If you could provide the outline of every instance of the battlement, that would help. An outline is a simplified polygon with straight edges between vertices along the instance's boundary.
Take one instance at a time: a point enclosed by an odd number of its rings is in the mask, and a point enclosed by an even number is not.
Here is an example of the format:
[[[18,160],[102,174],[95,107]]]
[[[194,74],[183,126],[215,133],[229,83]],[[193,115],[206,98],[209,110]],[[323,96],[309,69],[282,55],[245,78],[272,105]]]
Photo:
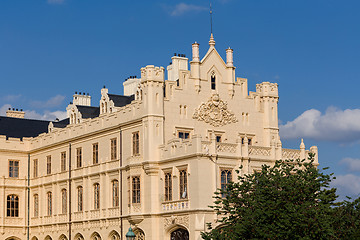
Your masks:
[[[264,83],[256,84],[256,92],[260,94],[260,97],[278,97],[278,85],[277,83],[263,82]]]
[[[162,67],[156,67],[153,65],[148,65],[148,66],[141,68],[141,80],[142,82],[149,81],[154,81],[163,82],[164,80],[164,68]]]

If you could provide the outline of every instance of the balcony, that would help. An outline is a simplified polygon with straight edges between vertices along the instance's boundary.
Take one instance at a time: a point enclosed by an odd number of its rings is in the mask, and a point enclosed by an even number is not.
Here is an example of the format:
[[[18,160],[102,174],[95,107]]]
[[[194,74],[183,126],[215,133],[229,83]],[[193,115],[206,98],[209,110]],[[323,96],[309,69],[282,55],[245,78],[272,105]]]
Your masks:
[[[183,200],[179,200],[167,202],[162,203],[162,207],[161,207],[163,211],[175,211],[188,210],[190,208],[190,204],[189,199],[181,199]]]

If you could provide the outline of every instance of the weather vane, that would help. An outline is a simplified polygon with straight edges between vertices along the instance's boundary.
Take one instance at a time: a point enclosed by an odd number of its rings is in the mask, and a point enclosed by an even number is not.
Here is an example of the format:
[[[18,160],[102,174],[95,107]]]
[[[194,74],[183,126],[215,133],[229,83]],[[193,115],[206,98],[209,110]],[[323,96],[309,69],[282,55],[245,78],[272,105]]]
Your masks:
[[[212,6],[210,1],[210,16],[211,30],[211,35],[213,32],[212,19]]]

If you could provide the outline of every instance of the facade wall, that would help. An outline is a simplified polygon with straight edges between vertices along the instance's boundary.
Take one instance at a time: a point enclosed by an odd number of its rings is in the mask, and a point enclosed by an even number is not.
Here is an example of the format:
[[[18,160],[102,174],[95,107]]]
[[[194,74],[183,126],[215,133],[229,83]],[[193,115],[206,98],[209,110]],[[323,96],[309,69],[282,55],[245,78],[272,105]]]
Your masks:
[[[243,164],[240,174],[250,173],[261,168],[262,164],[273,164],[276,159],[305,158],[308,152],[302,143],[299,150],[283,149],[278,132],[277,104],[278,100],[278,85],[266,82],[256,85],[256,92],[248,92],[246,79],[235,77],[235,70],[231,62],[232,56],[227,49],[228,59],[224,63],[211,41],[209,51],[201,61],[196,56],[196,46],[193,60],[187,71],[188,59],[173,57],[178,67],[168,67],[168,71],[178,71],[168,75],[172,78],[164,82],[164,68],[149,66],[141,69],[141,81],[136,91],[135,100],[123,107],[115,107],[113,103],[107,104],[108,108],[102,111],[99,117],[75,121],[64,128],[49,127],[49,133],[44,133],[35,138],[13,139],[0,136],[0,159],[3,166],[0,170],[0,238],[27,239],[28,230],[30,239],[70,239],[87,239],[124,239],[130,224],[139,239],[170,239],[171,232],[180,228],[188,230],[190,239],[201,239],[200,233],[206,230],[206,222],[216,223],[216,215],[208,206],[213,204],[212,194],[221,186],[221,171],[230,171],[232,180],[236,179],[235,169]],[[19,197],[19,214],[15,217],[7,216],[7,196],[13,194]],[[19,160],[19,175],[14,178],[9,177],[9,160]],[[118,183],[118,203],[114,200],[113,181]],[[116,138],[116,158],[112,159],[112,142]],[[94,162],[94,143],[98,146],[98,161]],[[102,101],[109,101],[106,89],[102,89]],[[82,186],[82,209],[79,208],[79,190]],[[99,186],[99,204],[96,200],[95,186]],[[62,163],[62,153],[66,153],[66,164]],[[62,190],[66,190],[65,207],[63,201]],[[76,106],[69,104],[68,111],[76,110]],[[81,149],[81,167],[78,163],[79,159],[78,149]],[[134,135],[138,136],[138,150],[134,141]],[[49,193],[51,193],[51,215],[49,211]],[[51,172],[47,169],[51,155]],[[312,146],[311,151],[317,153],[317,148]],[[167,187],[171,178],[171,191]],[[136,183],[140,181],[138,194]],[[33,166],[37,159],[37,169]],[[166,191],[172,193],[171,199]],[[28,169],[30,181],[28,186]],[[38,195],[38,203],[34,202]]]

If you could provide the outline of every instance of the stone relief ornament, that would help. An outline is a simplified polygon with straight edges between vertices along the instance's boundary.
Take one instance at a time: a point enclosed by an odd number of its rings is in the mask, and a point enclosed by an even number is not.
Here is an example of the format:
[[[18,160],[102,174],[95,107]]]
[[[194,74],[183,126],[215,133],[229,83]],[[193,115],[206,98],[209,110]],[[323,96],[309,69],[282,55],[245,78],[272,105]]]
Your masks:
[[[175,216],[173,215],[169,217],[166,217],[164,223],[164,227],[165,229],[174,224],[182,225],[186,227],[189,227],[189,216],[187,215],[179,216]]]
[[[206,103],[202,103],[196,110],[195,108],[195,113],[193,114],[193,118],[198,120],[199,121],[203,121],[215,127],[223,126],[224,125],[237,122],[238,121],[235,116],[227,107],[227,103],[221,100],[218,94],[213,94],[211,98]]]

